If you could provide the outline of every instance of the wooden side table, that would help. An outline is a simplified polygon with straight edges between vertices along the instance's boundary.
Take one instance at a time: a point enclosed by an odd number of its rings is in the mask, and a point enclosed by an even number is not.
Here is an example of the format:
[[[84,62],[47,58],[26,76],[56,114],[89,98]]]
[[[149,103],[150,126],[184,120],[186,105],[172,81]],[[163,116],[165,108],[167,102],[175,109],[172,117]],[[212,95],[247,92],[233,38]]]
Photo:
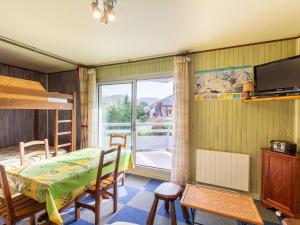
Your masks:
[[[195,210],[200,210],[222,216],[241,221],[243,225],[249,223],[257,225],[262,225],[264,224],[257,209],[253,199],[248,196],[243,195],[238,193],[225,191],[218,189],[204,186],[187,184],[180,203],[183,207],[184,206],[188,207],[192,209],[192,220],[193,224],[200,224],[195,222],[194,218],[194,214]]]

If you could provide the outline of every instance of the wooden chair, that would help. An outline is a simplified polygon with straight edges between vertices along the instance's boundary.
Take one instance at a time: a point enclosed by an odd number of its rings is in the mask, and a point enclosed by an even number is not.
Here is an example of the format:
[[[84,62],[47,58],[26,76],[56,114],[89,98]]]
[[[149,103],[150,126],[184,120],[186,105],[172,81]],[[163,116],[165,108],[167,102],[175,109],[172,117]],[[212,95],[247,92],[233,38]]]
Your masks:
[[[96,184],[91,188],[86,191],[83,195],[76,198],[75,201],[75,216],[76,220],[80,220],[80,207],[88,209],[95,213],[95,225],[100,225],[100,207],[102,199],[102,195],[107,195],[113,198],[113,213],[117,212],[117,189],[119,166],[120,161],[121,147],[119,147],[104,151],[101,151],[98,167],[98,170]],[[91,194],[95,199],[95,205],[90,205],[79,201],[81,197],[86,194]],[[103,176],[103,168],[109,166],[111,167],[113,164],[113,172]],[[112,154],[116,154],[116,157],[107,156]],[[113,189],[112,193],[107,190]]]
[[[36,145],[44,145],[45,147],[45,152],[46,158],[47,160],[50,156],[49,150],[49,146],[48,139],[43,140],[45,141],[33,141],[25,143],[24,142],[20,142],[20,153],[21,165],[26,165],[26,159],[25,148],[28,147]]]
[[[127,147],[127,135],[117,134],[110,134],[110,138],[109,145],[110,147],[121,146],[121,148],[126,149]],[[120,173],[119,174],[118,180],[122,179],[122,186],[126,185],[125,184],[126,174],[125,176],[125,171],[124,171]],[[121,140],[121,142],[117,142],[117,141],[115,143],[115,139],[116,140]]]
[[[30,224],[35,225],[35,214],[45,209],[45,203],[40,203],[24,195],[17,195],[13,197],[11,195],[5,170],[4,166],[0,165],[0,190],[1,194],[0,201],[1,202],[0,207],[0,215],[6,225],[14,225],[18,222],[26,218],[30,218]]]

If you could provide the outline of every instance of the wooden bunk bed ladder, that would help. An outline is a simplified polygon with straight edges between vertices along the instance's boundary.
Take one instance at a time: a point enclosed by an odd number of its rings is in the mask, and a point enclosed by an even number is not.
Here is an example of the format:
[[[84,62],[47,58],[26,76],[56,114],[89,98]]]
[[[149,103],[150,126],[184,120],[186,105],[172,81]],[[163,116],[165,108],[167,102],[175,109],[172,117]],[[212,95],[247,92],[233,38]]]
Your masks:
[[[54,119],[54,145],[55,152],[56,156],[58,153],[58,149],[61,148],[66,147],[70,147],[71,152],[72,151],[76,150],[76,94],[74,91],[73,96],[73,106],[71,112],[71,119],[69,120],[59,120],[59,111],[61,111],[57,109],[55,110]],[[67,123],[71,124],[70,128],[71,130],[59,132],[59,124],[65,124],[63,123]],[[69,135],[70,137],[70,142],[61,144],[59,142],[59,136],[63,136],[65,135]]]

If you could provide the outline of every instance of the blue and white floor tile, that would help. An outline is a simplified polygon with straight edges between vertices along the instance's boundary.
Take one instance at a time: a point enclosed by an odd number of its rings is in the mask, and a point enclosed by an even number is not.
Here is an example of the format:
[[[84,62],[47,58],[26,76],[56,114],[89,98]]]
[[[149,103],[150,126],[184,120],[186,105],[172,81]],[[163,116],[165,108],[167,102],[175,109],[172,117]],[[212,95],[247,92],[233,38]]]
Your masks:
[[[127,207],[128,206],[142,210],[148,212],[150,211],[154,198],[154,196],[153,192],[149,192],[147,191],[141,190],[127,203]],[[162,204],[164,202],[160,201],[159,201],[158,205],[158,209]]]
[[[126,180],[126,186],[135,188],[139,190],[146,190],[149,185],[150,187],[153,181],[151,179],[144,177],[131,175],[127,175]],[[160,184],[156,185],[157,186]]]
[[[101,224],[110,224],[119,221],[135,223],[142,225],[146,224],[147,217],[151,208],[154,197],[153,192],[162,181],[131,175],[127,176],[126,183],[126,187],[119,187],[118,212],[112,215],[112,200],[105,200],[101,207]],[[207,213],[201,212],[196,212],[195,218],[197,222],[207,225],[238,225],[239,223],[233,220]],[[81,210],[81,220],[74,223],[74,213],[72,208],[64,215],[65,224],[72,225],[85,225],[94,224],[94,214],[87,210]],[[263,218],[266,225],[277,225],[281,223],[273,211],[264,208],[257,202],[259,210]],[[155,219],[155,225],[166,225],[170,224],[170,214],[164,210],[163,202],[160,201]],[[179,201],[176,201],[176,214],[178,222],[177,225],[182,225],[186,224],[180,208]]]

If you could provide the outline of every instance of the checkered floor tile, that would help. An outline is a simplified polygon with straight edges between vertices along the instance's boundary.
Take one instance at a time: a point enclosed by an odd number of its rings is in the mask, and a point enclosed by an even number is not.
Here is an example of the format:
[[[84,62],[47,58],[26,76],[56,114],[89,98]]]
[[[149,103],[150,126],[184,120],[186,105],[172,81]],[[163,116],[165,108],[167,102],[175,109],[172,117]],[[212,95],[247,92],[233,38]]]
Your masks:
[[[154,197],[153,192],[162,181],[137,176],[129,175],[126,180],[126,187],[119,187],[119,196],[118,201],[119,203],[118,212],[112,215],[112,207],[111,200],[107,200],[102,204],[101,213],[101,224],[110,224],[117,221],[129,222],[141,225],[145,225],[152,203]],[[238,225],[239,223],[233,220],[217,216],[209,213],[197,212],[195,219],[198,222],[207,225]],[[82,210],[81,221],[74,222],[74,213],[71,209],[66,215],[64,220],[66,224],[74,225],[93,224],[94,222],[94,214],[87,210]],[[258,201],[257,204],[261,214],[265,222],[265,225],[275,225],[280,224],[279,219],[276,217],[274,212],[261,207],[260,203]],[[162,203],[160,201],[155,219],[155,225],[166,225],[170,224],[170,214],[166,212]],[[178,222],[177,225],[182,225],[186,224],[181,212],[179,201],[176,201],[176,214]]]
[[[162,181],[137,176],[129,175],[126,180],[126,187],[120,186],[118,190],[119,197],[118,200],[118,211],[114,214],[112,214],[112,200],[104,200],[101,206],[101,224],[111,224],[117,221],[129,222],[141,225],[145,225],[154,197],[153,192]],[[70,208],[64,212],[62,216],[65,224],[70,225],[89,225],[94,224],[94,215],[91,211],[84,209],[81,210],[81,220],[77,221],[74,220],[74,208]],[[239,225],[239,222],[233,220],[207,213],[201,212],[196,212],[195,221],[202,224],[209,225]],[[277,225],[281,223],[273,211],[263,208],[258,201],[257,205],[261,215],[264,219],[265,225]],[[170,214],[164,210],[164,205],[160,201],[154,223],[156,225],[166,225],[170,224]],[[186,224],[181,212],[179,201],[176,201],[176,208],[177,224],[182,225]],[[93,198],[88,198],[84,201],[93,203]]]

